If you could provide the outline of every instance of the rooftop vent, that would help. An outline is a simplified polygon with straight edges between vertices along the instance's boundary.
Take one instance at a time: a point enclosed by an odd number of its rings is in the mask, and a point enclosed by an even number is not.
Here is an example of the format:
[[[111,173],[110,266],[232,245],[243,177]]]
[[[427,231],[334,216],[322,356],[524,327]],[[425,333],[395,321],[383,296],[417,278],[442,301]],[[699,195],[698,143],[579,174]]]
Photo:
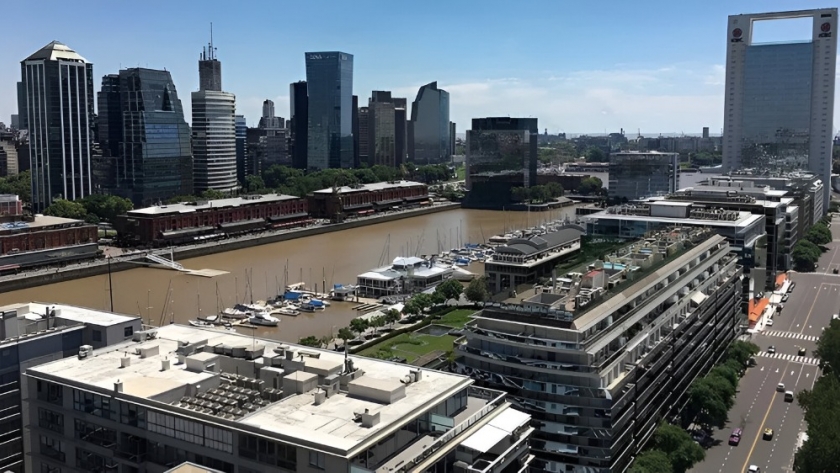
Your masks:
[[[130,357],[126,356],[122,357],[121,358],[121,368],[126,368],[130,366],[131,362],[131,361]]]

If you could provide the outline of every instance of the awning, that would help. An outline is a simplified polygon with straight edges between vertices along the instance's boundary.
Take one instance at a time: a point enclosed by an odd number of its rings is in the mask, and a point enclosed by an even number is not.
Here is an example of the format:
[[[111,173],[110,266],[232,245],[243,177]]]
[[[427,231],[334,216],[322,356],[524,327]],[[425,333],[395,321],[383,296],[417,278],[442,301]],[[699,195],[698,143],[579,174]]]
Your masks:
[[[196,235],[213,231],[216,228],[208,226],[200,227],[190,228],[179,230],[175,230],[166,232],[162,232],[163,238],[176,238]]]
[[[269,222],[274,222],[287,220],[295,218],[300,218],[308,216],[308,213],[304,212],[299,213],[268,217]]]
[[[509,435],[507,432],[491,425],[485,425],[480,429],[462,442],[461,446],[483,453],[485,453],[494,447]]]
[[[699,306],[704,300],[708,298],[708,296],[707,296],[701,292],[697,291],[696,291],[690,296],[691,300]]]

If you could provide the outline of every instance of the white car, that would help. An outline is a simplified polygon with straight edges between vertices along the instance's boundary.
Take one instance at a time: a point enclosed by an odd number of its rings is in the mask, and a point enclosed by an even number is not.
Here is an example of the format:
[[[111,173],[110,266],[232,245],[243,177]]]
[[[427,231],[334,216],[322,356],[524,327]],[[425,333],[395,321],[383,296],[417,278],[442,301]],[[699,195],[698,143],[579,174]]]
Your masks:
[[[772,319],[768,319],[765,324],[765,326],[772,327],[773,325],[773,321]]]
[[[748,469],[748,473],[760,473],[760,471],[761,471],[759,467],[755,465],[750,465]]]

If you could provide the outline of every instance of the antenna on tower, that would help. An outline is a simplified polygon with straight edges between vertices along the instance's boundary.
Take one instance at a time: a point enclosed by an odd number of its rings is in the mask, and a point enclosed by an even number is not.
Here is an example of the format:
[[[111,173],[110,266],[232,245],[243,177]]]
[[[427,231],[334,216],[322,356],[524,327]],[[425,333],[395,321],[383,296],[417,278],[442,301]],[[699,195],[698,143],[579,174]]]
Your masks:
[[[213,45],[213,25],[211,21],[210,26],[210,41],[208,51],[209,49],[209,60],[214,60],[215,58],[215,49]]]

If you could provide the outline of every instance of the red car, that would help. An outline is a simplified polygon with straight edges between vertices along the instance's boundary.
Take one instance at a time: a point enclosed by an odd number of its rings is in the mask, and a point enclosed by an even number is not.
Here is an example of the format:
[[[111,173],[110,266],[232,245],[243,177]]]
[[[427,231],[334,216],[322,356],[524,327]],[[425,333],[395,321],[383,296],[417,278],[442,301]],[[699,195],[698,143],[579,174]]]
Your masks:
[[[729,445],[735,446],[739,445],[742,435],[742,429],[738,428],[737,428],[732,431],[732,432],[729,438]]]

